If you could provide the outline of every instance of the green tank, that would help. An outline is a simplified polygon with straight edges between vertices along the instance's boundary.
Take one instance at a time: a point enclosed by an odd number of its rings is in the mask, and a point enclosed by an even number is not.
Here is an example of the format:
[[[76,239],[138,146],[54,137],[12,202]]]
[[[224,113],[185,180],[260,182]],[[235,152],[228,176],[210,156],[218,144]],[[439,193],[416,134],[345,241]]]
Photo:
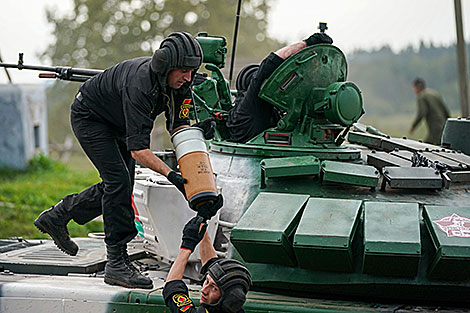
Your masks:
[[[264,84],[259,95],[283,114],[276,127],[263,131],[245,144],[229,142],[225,121],[236,96],[221,71],[225,64],[226,38],[201,34],[198,39],[203,48],[205,68],[211,73],[203,83],[193,87],[196,106],[193,112],[200,119],[215,117],[217,121],[216,138],[207,142],[218,188],[224,196],[224,206],[210,222],[208,230],[219,256],[242,260],[252,273],[253,285],[245,305],[245,312],[455,312],[469,306],[470,282],[470,156],[457,151],[403,138],[392,138],[372,127],[357,123],[365,111],[362,94],[358,86],[347,80],[348,64],[343,52],[333,45],[316,45],[305,49],[287,59]],[[164,177],[140,166],[136,171],[134,194],[135,223],[140,235],[129,244],[129,253],[135,265],[154,281],[154,290],[134,290],[103,284],[103,271],[105,257],[103,237],[98,234],[76,239],[81,250],[76,257],[65,256],[49,241],[0,240],[0,312],[167,312],[162,296],[162,289],[167,272],[179,249],[181,231],[185,222],[195,215],[177,189]],[[185,276],[192,297],[198,304],[199,292],[199,260],[197,251],[192,255]],[[154,152],[174,169],[178,168],[173,151]],[[247,71],[240,73],[238,85],[246,84]]]
[[[263,85],[259,96],[284,113],[277,127],[264,131],[246,143],[240,144],[227,141],[227,130],[223,120],[218,123],[218,137],[210,143],[212,164],[226,203],[219,219],[236,224],[230,233],[230,255],[245,262],[253,275],[254,289],[308,296],[314,294],[385,298],[389,300],[456,302],[467,302],[468,298],[461,295],[470,293],[470,194],[468,190],[470,157],[460,152],[403,138],[391,138],[377,130],[356,123],[365,112],[361,91],[353,82],[347,81],[348,68],[345,56],[339,48],[331,45],[316,45],[304,49],[286,60]],[[224,87],[216,67],[212,79],[195,88],[200,116],[226,116],[227,109],[218,102],[211,102],[218,90]],[[216,88],[207,88],[212,83]]]

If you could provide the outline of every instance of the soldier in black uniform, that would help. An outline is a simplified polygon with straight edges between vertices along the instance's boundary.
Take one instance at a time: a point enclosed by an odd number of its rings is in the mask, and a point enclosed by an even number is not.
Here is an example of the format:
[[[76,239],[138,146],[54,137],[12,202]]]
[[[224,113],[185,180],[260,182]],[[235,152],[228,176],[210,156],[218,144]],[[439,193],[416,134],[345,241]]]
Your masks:
[[[102,181],[77,194],[68,195],[52,208],[41,213],[34,223],[41,231],[49,234],[60,249],[70,255],[76,255],[79,247],[71,240],[66,225],[72,219],[79,224],[84,224],[103,214],[107,259],[104,282],[114,285],[119,285],[131,288],[152,288],[153,284],[150,278],[144,276],[130,263],[127,253],[127,243],[137,235],[131,198],[133,189],[135,160],[147,167],[165,176],[184,194],[185,179],[171,169],[150,151],[150,135],[155,118],[161,113],[165,113],[167,130],[172,133],[189,125],[188,113],[192,100],[190,86],[196,72],[202,61],[202,51],[198,42],[189,33],[177,32],[169,35],[151,57],[144,57],[124,61],[91,78],[84,83],[71,106],[71,122],[74,133],[84,151],[98,170]],[[206,120],[196,126],[203,128],[206,137],[213,136],[212,122]]]
[[[183,231],[182,243],[180,251],[170,270],[163,290],[163,294],[166,304],[170,309],[172,313],[181,312],[187,313],[192,312],[206,312],[214,313],[218,312],[233,313],[244,313],[243,306],[246,300],[246,296],[251,284],[251,275],[245,266],[241,263],[235,260],[217,258],[216,252],[206,231],[207,225],[204,218],[199,215],[187,222]],[[205,275],[205,279],[201,291],[200,306],[196,307],[188,295],[188,289],[186,285],[182,280],[187,261],[197,245],[201,241],[199,248],[202,265],[201,274]],[[213,211],[216,212],[218,208],[222,203],[220,201],[215,204]]]
[[[315,33],[305,40],[286,46],[275,52],[270,53],[261,63],[258,70],[252,72],[251,77],[247,74],[247,81],[250,81],[246,91],[242,90],[241,94],[237,98],[235,106],[230,111],[226,125],[228,128],[230,136],[228,140],[239,143],[245,143],[263,131],[276,125],[280,118],[280,114],[274,109],[272,104],[258,97],[262,85],[279,66],[290,56],[309,46],[322,43],[332,44],[333,40],[325,33]]]

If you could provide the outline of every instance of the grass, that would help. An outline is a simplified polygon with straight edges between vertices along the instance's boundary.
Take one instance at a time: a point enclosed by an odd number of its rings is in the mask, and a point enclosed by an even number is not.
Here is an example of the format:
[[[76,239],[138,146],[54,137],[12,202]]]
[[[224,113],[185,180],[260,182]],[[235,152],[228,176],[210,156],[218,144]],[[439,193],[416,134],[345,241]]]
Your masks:
[[[42,211],[54,205],[68,194],[77,193],[100,180],[98,174],[95,170],[85,170],[72,169],[61,163],[53,161],[43,155],[39,155],[31,160],[28,168],[24,171],[19,171],[0,169],[0,238],[21,237],[28,239],[41,239],[49,237],[35,228],[33,222]],[[72,221],[67,225],[71,236],[82,237],[91,232],[103,232],[103,222],[94,221],[82,226]]]

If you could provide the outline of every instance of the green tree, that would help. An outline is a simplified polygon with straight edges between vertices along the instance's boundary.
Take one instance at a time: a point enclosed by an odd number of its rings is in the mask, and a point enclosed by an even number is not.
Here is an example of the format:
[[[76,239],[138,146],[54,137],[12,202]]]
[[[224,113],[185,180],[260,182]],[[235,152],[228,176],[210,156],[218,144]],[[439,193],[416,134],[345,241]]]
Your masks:
[[[133,0],[129,1],[117,0],[74,0],[73,11],[63,16],[56,16],[52,10],[47,11],[48,21],[53,24],[55,40],[42,55],[49,58],[56,64],[82,67],[105,68],[127,59],[152,54],[166,36],[175,31],[186,31],[194,35],[202,31],[212,34],[225,36],[231,43],[238,0]],[[243,4],[240,25],[239,39],[240,45],[236,50],[240,55],[247,57],[262,56],[280,46],[276,41],[267,37],[267,12],[269,8],[269,0],[245,0]]]

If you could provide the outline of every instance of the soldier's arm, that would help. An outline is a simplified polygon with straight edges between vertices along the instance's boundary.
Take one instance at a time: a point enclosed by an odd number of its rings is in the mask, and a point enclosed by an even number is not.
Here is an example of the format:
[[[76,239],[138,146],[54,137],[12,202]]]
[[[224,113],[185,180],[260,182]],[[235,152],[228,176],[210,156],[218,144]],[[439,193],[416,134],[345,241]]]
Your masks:
[[[172,265],[167,278],[167,283],[171,281],[177,280],[181,280],[183,277],[185,268],[188,262],[188,260],[191,254],[195,249],[197,245],[202,239],[206,233],[207,225],[202,217],[196,216],[187,222],[183,230],[182,242],[180,250],[177,257]]]
[[[317,33],[313,34],[308,38],[302,41],[291,44],[280,49],[275,52],[275,54],[284,60],[308,46],[319,44],[332,44],[333,40],[327,34],[323,33]]]
[[[187,263],[190,256],[192,252],[191,250],[181,248],[178,255],[175,260],[168,274],[166,281],[166,283],[176,280],[182,280]]]
[[[174,130],[169,134],[172,135],[176,132],[184,128],[187,128],[191,126],[187,125],[183,125],[181,126],[180,126],[174,129]]]
[[[137,161],[147,167],[165,176],[168,176],[168,174],[171,170],[168,165],[166,165],[163,161],[153,154],[151,150],[149,149],[144,149],[140,150],[132,150],[131,153],[132,157]]]
[[[131,153],[132,157],[137,161],[147,167],[167,177],[171,170],[168,165],[161,160],[161,159],[154,155],[150,149],[143,149],[141,150],[132,150]],[[173,130],[170,135],[181,129],[189,127],[189,125],[182,125]]]
[[[412,124],[411,131],[413,131],[423,118],[426,116],[427,112],[427,108],[426,103],[424,98],[420,98],[417,100],[418,110],[418,111],[415,119]]]
[[[212,244],[211,240],[207,232],[206,232],[202,240],[199,245],[200,256],[202,265],[203,267],[210,259],[218,257],[217,256],[215,249]]]
[[[303,41],[299,41],[301,42],[294,43],[284,47],[276,51],[275,54],[279,56],[281,58],[285,60],[286,59],[292,55],[307,47],[306,43]]]

